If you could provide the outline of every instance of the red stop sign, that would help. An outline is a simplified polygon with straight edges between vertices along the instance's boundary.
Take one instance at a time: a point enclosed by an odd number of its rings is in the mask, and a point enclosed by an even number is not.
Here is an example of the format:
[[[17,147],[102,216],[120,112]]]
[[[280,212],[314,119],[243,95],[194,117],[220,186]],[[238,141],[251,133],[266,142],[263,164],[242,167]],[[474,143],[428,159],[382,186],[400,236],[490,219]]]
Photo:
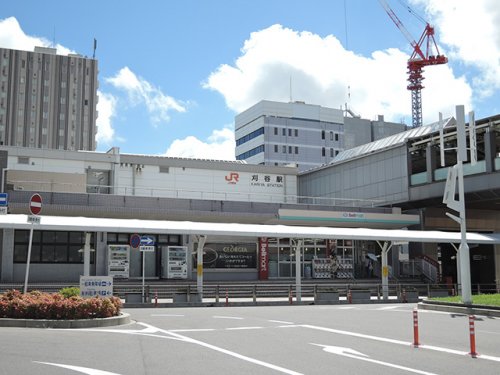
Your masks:
[[[42,198],[37,192],[35,195],[34,193],[30,199],[29,207],[31,214],[36,215],[37,215],[41,212],[42,208]]]

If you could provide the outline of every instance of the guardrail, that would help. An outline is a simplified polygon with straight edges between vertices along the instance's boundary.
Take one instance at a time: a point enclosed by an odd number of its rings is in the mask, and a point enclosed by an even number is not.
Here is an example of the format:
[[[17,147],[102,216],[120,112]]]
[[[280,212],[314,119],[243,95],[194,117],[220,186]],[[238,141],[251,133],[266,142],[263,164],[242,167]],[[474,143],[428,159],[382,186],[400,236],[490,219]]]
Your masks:
[[[249,298],[255,301],[259,299],[287,298],[291,295],[296,296],[296,284],[284,282],[268,283],[251,283],[209,282],[204,285],[203,292],[203,298],[211,298],[217,301],[224,299],[227,294],[229,298]],[[301,285],[301,297],[315,297],[318,292],[335,291],[342,297],[347,297],[349,291],[358,290],[370,291],[371,296],[382,299],[382,284],[369,282],[345,283],[318,283],[306,282]],[[453,296],[459,293],[459,285],[454,284],[390,283],[389,288],[389,297],[400,298],[403,292],[418,292],[419,297]],[[174,295],[179,293],[190,294],[197,292],[196,283],[170,283],[154,282],[146,284],[146,295],[153,299],[154,294],[159,299],[172,299]],[[142,294],[142,284],[128,283],[114,283],[114,295],[124,299],[129,294]],[[37,290],[45,292],[54,293],[65,287],[78,286],[78,283],[47,283],[45,284],[30,284],[28,290]],[[472,284],[472,289],[475,294],[500,293],[500,285],[494,284]],[[0,284],[0,293],[13,289],[22,290],[24,284]]]

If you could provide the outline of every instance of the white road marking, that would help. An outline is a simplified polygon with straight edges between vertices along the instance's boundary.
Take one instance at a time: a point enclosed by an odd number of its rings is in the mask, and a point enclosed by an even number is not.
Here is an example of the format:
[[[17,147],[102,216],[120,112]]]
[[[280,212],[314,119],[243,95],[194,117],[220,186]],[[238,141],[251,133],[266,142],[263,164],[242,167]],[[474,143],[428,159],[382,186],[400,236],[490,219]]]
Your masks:
[[[36,363],[44,364],[53,366],[60,367],[79,372],[89,375],[119,375],[121,374],[101,370],[84,367],[69,365],[45,362],[33,361]]]
[[[330,353],[347,357],[380,365],[406,371],[424,375],[437,375],[434,373],[432,373],[403,366],[381,361],[372,359],[366,355],[349,348],[323,345],[311,343],[313,345],[323,347],[323,350]]]
[[[218,319],[231,319],[238,320],[242,320],[245,318],[240,317],[226,316],[213,316],[213,318]]]
[[[231,328],[226,328],[226,330],[248,330],[261,329],[264,327],[235,327]]]
[[[307,328],[328,332],[344,335],[356,337],[378,341],[407,346],[412,346],[413,343],[404,341],[387,338],[346,331],[317,326],[309,325],[302,325],[302,327]],[[437,351],[457,355],[465,356],[469,355],[469,352],[427,345],[419,345],[418,349],[423,349]],[[477,358],[500,362],[500,357],[491,356],[487,355],[482,355],[478,354]]]
[[[155,329],[159,332],[179,338],[186,342],[202,346],[234,357],[251,363],[272,369],[286,374],[295,375],[301,375],[303,374],[282,367],[278,366],[262,361],[233,352],[210,344],[175,333],[170,331],[163,330],[145,323],[141,323],[137,323],[151,329]]]
[[[173,330],[169,330],[169,332],[209,332],[216,331],[216,329],[177,329]]]
[[[185,315],[169,314],[151,314],[152,317],[185,317]]]
[[[284,324],[293,324],[293,322],[282,321],[276,320],[267,320],[270,322]]]
[[[374,309],[373,310],[381,311],[386,310],[391,310],[396,309],[401,307],[399,306],[384,306],[386,307],[382,307]]]

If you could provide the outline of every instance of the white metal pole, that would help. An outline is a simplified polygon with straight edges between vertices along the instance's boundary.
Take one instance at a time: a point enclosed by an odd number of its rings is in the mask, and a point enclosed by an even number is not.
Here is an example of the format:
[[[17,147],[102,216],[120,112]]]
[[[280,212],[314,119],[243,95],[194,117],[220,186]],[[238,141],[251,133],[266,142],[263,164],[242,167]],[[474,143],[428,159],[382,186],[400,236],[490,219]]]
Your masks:
[[[457,278],[457,294],[461,295],[461,281],[460,262],[460,255],[459,248],[453,243],[452,242],[451,246],[455,249],[456,253],[456,258]]]
[[[27,294],[28,282],[29,275],[30,261],[32,245],[33,231],[34,227],[34,223],[32,223],[30,230],[29,241],[27,257],[27,261],[25,274],[25,278],[24,289],[23,293]]]
[[[86,232],[85,236],[84,255],[84,276],[90,276],[90,241],[91,233],[87,232]]]
[[[457,164],[458,166],[459,201],[460,205],[460,218],[461,240],[459,249],[460,257],[459,256],[460,264],[460,268],[462,292],[462,302],[465,304],[472,304],[471,282],[470,271],[470,266],[469,249],[466,238],[466,225],[465,206],[464,187],[463,164],[462,160],[459,159]]]
[[[204,235],[200,235],[198,239],[197,252],[197,292],[202,300],[203,297],[203,250],[205,242],[207,237]]]
[[[145,303],[145,253],[143,250],[142,255],[142,302]]]
[[[296,296],[296,300],[297,302],[301,302],[301,254],[302,240],[298,240],[296,246]]]

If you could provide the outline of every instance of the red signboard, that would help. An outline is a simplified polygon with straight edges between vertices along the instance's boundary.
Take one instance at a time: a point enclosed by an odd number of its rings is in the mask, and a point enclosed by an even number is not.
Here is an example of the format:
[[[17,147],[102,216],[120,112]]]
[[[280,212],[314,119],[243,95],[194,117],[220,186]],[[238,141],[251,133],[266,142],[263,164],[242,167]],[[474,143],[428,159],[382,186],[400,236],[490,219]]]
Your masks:
[[[260,238],[259,239],[259,280],[267,280],[269,275],[269,270],[268,266],[269,262],[268,239],[264,237]]]
[[[32,215],[37,215],[41,212],[42,208],[42,197],[38,194],[36,193],[35,195],[34,193],[30,199],[29,208]]]

